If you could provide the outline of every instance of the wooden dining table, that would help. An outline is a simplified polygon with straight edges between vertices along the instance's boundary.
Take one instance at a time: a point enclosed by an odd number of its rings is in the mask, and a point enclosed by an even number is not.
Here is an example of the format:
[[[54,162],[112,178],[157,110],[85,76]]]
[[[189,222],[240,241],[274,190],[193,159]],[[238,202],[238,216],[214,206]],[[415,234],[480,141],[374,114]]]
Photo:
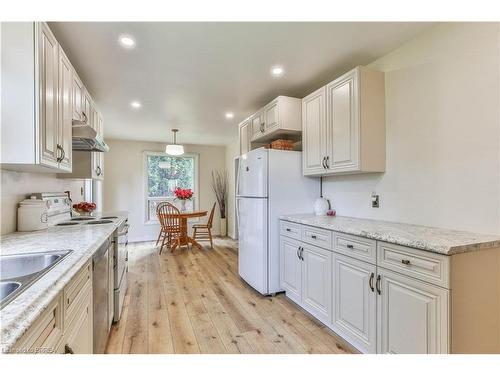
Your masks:
[[[202,217],[207,215],[207,211],[199,210],[194,210],[192,211],[180,211],[179,215],[181,228],[181,236],[180,240],[181,246],[190,244],[197,247],[201,249],[203,247],[195,240],[189,236],[188,231],[188,227],[187,223],[188,219]]]

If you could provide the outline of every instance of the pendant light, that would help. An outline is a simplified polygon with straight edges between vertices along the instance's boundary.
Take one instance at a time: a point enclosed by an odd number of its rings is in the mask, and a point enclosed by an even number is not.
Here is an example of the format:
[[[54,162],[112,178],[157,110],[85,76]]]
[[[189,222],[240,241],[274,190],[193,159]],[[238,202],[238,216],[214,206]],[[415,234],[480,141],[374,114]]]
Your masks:
[[[176,156],[183,155],[184,153],[184,149],[183,145],[180,145],[176,143],[176,134],[178,131],[178,129],[172,129],[173,137],[173,144],[169,144],[166,146],[165,153],[169,155]]]

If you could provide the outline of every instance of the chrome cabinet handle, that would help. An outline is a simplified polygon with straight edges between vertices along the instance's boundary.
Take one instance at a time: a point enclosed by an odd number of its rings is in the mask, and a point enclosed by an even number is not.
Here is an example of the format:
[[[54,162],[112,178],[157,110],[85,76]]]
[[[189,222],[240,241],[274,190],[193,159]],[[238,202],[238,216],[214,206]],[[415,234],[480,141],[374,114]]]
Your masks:
[[[84,118],[84,122],[87,123],[88,118],[85,112],[83,111],[82,110],[82,115]]]
[[[96,173],[99,177],[102,173],[102,171],[100,167],[101,166],[97,166],[96,171]]]
[[[353,249],[355,247],[351,244],[347,244],[346,247],[350,249]]]
[[[300,256],[300,258],[303,262],[304,260],[303,253],[304,249],[305,248],[301,247]]]
[[[61,162],[64,158],[64,151],[63,147],[59,144],[57,144],[56,147],[57,147],[57,151],[61,151],[61,156],[57,157],[56,160],[57,162]]]
[[[330,169],[329,160],[329,156],[326,156],[325,162],[326,166],[326,169]]]
[[[64,147],[61,146],[61,149],[62,153],[61,160],[59,161],[63,161],[65,158],[65,152]]]
[[[322,161],[322,165],[323,169],[326,169],[326,163],[325,165],[326,159],[326,157],[323,157]]]
[[[300,259],[300,251],[301,247],[300,246],[297,248],[297,252],[296,253],[298,258]]]
[[[260,130],[263,134],[265,130],[265,123],[263,123],[265,122],[261,123],[260,128]]]
[[[288,232],[291,232],[291,229],[290,228],[286,228],[287,233]]]
[[[381,293],[380,284],[381,280],[381,276],[379,275],[377,276],[376,287],[377,291],[380,296]]]
[[[71,347],[67,344],[66,343],[64,353],[67,354],[74,354],[74,352]]]
[[[374,292],[373,280],[374,278],[374,273],[372,272],[370,276],[369,282],[369,286],[372,292]]]
[[[411,261],[410,263],[410,260],[406,259],[403,259],[401,260],[402,264],[409,265],[410,265]]]
[[[311,235],[312,240],[313,239],[317,239],[317,236],[315,235]]]

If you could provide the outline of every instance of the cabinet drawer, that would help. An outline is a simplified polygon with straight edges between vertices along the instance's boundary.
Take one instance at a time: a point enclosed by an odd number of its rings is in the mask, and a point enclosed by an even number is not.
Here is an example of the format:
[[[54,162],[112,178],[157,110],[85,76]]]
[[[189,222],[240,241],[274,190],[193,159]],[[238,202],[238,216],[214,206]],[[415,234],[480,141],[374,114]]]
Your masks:
[[[293,223],[286,221],[280,221],[280,234],[285,236],[299,240],[301,239],[301,225],[299,224]]]
[[[444,287],[449,287],[449,259],[447,256],[424,251],[393,244],[378,242],[378,266],[391,270],[437,285]]]
[[[376,263],[376,241],[356,236],[340,233],[334,233],[334,251],[347,255],[353,258],[368,262],[374,264]]]
[[[57,352],[56,351],[62,336],[62,308],[61,293],[49,306],[16,344],[13,353],[46,354]]]
[[[91,290],[91,261],[89,261],[73,278],[64,289],[64,319],[65,325],[72,321],[75,311],[79,302],[84,296],[89,291]]]
[[[328,249],[332,249],[332,232],[328,230],[312,227],[306,226],[302,226],[301,235],[301,240],[308,243],[321,247]]]

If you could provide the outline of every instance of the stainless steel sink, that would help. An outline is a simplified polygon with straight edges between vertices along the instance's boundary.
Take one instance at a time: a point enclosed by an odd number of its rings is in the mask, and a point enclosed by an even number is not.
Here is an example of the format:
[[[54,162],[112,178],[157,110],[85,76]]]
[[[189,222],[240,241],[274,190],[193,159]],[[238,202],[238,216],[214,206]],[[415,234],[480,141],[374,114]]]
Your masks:
[[[2,308],[36,281],[56,265],[73,250],[64,250],[51,252],[22,254],[0,256],[0,281],[1,285],[0,304]]]
[[[10,281],[0,281],[0,301],[2,301],[8,297],[13,293],[19,288],[20,288],[22,284],[18,282]]]

